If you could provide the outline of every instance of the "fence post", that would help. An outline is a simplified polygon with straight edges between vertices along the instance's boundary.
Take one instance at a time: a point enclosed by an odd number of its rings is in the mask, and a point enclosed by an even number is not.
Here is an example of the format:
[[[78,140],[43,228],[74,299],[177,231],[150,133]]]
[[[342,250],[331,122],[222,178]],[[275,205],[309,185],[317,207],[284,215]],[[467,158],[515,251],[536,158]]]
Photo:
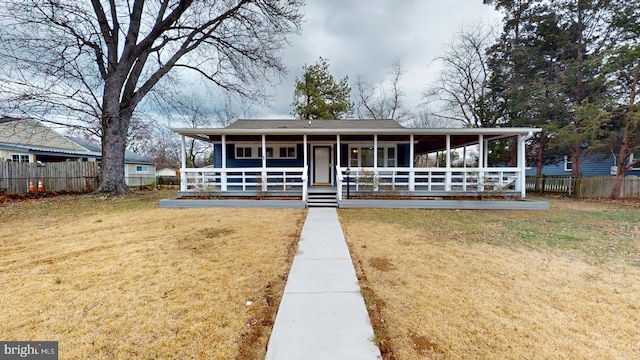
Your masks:
[[[542,176],[541,187],[541,194],[544,194],[545,193],[546,181],[546,175],[543,174]]]
[[[575,189],[576,197],[581,197],[581,191],[582,175],[580,174],[576,179]]]

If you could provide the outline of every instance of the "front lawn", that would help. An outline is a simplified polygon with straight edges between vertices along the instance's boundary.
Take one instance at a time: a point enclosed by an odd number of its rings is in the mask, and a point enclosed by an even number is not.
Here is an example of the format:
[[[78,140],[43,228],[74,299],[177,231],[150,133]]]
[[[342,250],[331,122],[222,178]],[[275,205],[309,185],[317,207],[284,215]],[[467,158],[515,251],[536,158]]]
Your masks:
[[[142,192],[125,199],[104,199],[98,196],[66,196],[2,204],[0,210],[0,340],[46,340],[59,342],[60,359],[245,359],[262,358],[305,216],[306,210],[242,209],[159,209],[158,200],[176,195],[155,191]]]
[[[364,294],[385,359],[537,359],[541,358],[592,359],[640,359],[640,209],[637,203],[604,203],[592,201],[562,200],[550,199],[550,211],[455,211],[433,210],[339,210],[340,218]]]

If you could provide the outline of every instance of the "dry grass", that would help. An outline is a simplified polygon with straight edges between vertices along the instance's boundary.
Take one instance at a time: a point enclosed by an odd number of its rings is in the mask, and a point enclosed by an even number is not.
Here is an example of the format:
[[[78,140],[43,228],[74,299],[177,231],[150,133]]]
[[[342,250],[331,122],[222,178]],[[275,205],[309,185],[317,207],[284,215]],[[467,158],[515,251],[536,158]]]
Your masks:
[[[379,341],[387,359],[539,359],[640,359],[640,244],[638,227],[640,214],[636,204],[611,204],[566,200],[552,200],[549,212],[386,210],[340,210],[340,216]]]
[[[212,209],[158,209],[157,199],[172,196],[166,193],[148,192],[131,198],[104,200],[94,196],[64,197],[32,201],[0,207],[0,336],[1,340],[59,340],[61,359],[241,359],[262,358],[306,211],[300,210]]]

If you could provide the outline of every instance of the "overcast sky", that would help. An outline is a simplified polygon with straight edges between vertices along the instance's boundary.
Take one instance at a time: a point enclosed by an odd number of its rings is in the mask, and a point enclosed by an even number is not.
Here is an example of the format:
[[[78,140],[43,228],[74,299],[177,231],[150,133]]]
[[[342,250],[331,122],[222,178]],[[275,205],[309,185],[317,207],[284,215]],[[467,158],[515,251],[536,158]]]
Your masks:
[[[330,71],[337,80],[348,74],[351,83],[360,75],[370,82],[378,82],[384,79],[388,71],[388,65],[399,56],[406,71],[401,86],[406,95],[404,102],[412,108],[420,102],[422,92],[430,81],[439,73],[438,65],[432,61],[442,53],[443,49],[464,26],[481,22],[490,25],[496,25],[501,17],[491,6],[483,5],[480,0],[307,0],[303,10],[305,17],[301,35],[293,38],[293,46],[283,51],[283,60],[289,71],[287,78],[274,91],[276,99],[270,108],[258,109],[253,118],[291,118],[291,107],[295,77],[301,77],[303,64],[313,65],[319,57],[328,58]]]

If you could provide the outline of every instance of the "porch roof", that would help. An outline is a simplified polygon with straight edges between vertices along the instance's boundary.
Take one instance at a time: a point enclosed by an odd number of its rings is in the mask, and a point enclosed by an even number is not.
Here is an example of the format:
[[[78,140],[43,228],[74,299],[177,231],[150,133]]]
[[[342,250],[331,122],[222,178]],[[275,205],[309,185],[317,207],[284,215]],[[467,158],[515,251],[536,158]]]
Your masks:
[[[451,146],[457,147],[479,143],[479,135],[483,135],[485,140],[495,140],[520,135],[527,135],[542,131],[538,128],[513,127],[493,128],[406,128],[393,120],[243,120],[239,120],[225,128],[174,128],[173,131],[179,134],[209,142],[220,142],[222,135],[248,136],[265,135],[321,135],[330,136],[369,135],[406,136],[413,135],[418,136],[416,148],[417,152],[430,151],[445,148],[445,135],[452,135]]]
[[[392,120],[239,120],[224,128],[173,128],[172,131],[182,135],[209,140],[210,136],[231,135],[341,135],[427,135],[435,135],[439,136],[450,135],[468,136],[473,135],[484,135],[490,137],[505,137],[540,132],[539,128],[512,127],[494,128],[407,128]]]

